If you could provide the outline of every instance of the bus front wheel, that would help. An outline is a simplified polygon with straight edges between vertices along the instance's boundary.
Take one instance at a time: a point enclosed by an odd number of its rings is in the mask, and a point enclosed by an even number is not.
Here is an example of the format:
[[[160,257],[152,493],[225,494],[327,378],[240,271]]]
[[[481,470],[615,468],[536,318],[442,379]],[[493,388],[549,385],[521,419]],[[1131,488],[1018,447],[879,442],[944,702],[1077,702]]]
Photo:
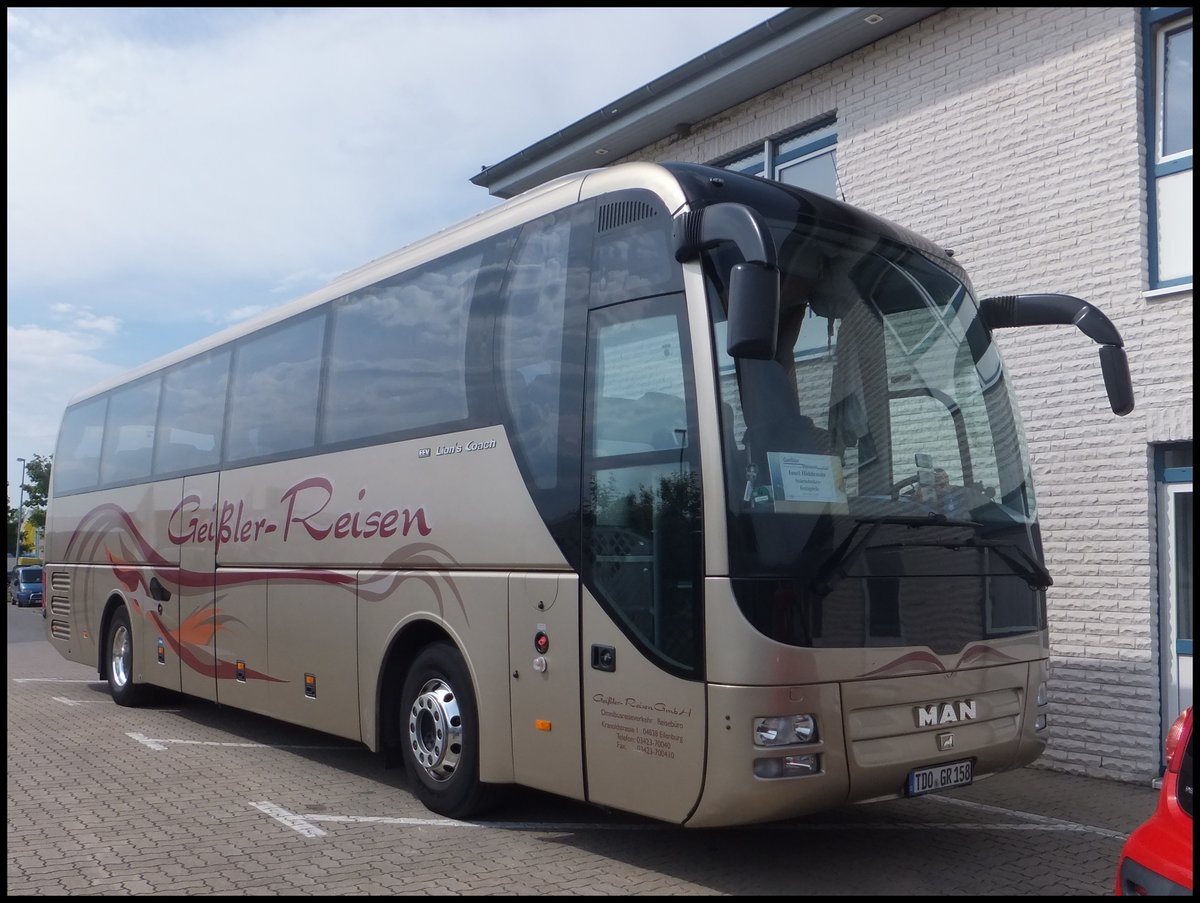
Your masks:
[[[403,685],[399,712],[402,755],[408,773],[414,782],[417,796],[429,810],[451,818],[468,818],[483,810],[490,795],[479,779],[479,722],[475,696],[469,672],[460,654],[449,643],[439,642],[424,648],[413,661]]]
[[[113,700],[121,706],[138,706],[144,703],[148,696],[148,687],[134,682],[133,637],[128,612],[124,606],[119,606],[114,612],[109,624],[103,648],[103,660],[105,667],[105,674]]]

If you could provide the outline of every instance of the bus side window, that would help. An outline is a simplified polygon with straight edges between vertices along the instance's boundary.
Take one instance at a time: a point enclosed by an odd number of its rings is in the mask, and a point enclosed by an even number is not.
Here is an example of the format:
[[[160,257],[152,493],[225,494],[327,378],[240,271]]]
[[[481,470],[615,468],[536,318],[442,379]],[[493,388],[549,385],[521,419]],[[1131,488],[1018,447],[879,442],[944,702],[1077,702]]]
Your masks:
[[[558,480],[558,450],[560,427],[560,379],[567,292],[568,260],[572,222],[569,213],[559,213],[528,224],[522,231],[513,252],[498,331],[503,388],[514,429],[513,440],[528,471],[528,479],[538,489],[554,489]]]
[[[161,378],[156,376],[114,391],[110,399],[101,464],[101,482],[105,484],[147,479],[150,475]]]
[[[230,396],[225,455],[226,461],[235,462],[308,449],[315,443],[319,381],[326,318],[323,309],[318,315],[288,320],[240,343],[236,348]]]
[[[608,199],[597,207],[596,237],[593,249],[590,295],[593,306],[682,290],[681,271],[674,260],[670,217],[658,199],[648,193],[627,192]]]
[[[426,435],[466,425],[469,419],[467,376],[471,308],[487,245],[477,245],[358,290],[334,302],[320,443],[364,443],[395,434]]]
[[[108,398],[102,396],[69,409],[65,412],[52,472],[55,493],[60,494],[95,489],[99,479],[99,466]]]
[[[161,408],[156,433],[153,471],[155,476],[195,469],[214,469],[218,466],[225,415],[225,404],[230,358],[227,346],[175,367],[165,373]]]

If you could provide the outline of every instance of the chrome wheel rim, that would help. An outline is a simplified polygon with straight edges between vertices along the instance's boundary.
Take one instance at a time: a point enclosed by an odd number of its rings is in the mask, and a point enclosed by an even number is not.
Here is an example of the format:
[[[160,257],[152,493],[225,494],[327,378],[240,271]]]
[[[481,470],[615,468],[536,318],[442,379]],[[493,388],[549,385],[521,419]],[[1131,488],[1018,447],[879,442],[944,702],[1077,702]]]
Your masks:
[[[412,704],[408,718],[408,739],[415,761],[433,781],[442,782],[450,780],[459,766],[462,754],[462,719],[456,696],[452,688],[442,680],[434,678],[426,682]]]
[[[113,684],[118,688],[124,688],[129,680],[132,653],[130,632],[123,623],[114,630],[111,644],[110,673]]]

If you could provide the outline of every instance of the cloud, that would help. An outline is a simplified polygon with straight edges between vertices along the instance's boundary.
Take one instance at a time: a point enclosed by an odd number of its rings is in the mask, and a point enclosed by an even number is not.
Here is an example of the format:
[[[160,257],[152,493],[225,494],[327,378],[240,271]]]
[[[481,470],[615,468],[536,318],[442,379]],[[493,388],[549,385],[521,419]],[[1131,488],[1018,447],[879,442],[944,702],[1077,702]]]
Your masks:
[[[217,268],[229,278],[341,271],[496,203],[467,179],[482,166],[513,153],[666,71],[678,11],[446,9],[224,11],[238,27],[208,28],[190,42],[167,39],[151,28],[159,19],[123,15],[107,20],[43,14],[36,23],[11,12],[8,101],[9,141],[9,281],[19,288],[115,278],[131,270],[200,278]],[[21,52],[13,65],[14,19]],[[629,16],[640,24],[631,34]]]
[[[716,8],[685,24],[676,8],[315,8],[12,8],[8,10],[8,208],[9,457],[50,452],[44,418],[56,422],[68,398],[116,370],[149,361],[262,309],[313,291],[337,275],[499,203],[468,181],[472,174],[542,139],[778,12],[781,8]]]

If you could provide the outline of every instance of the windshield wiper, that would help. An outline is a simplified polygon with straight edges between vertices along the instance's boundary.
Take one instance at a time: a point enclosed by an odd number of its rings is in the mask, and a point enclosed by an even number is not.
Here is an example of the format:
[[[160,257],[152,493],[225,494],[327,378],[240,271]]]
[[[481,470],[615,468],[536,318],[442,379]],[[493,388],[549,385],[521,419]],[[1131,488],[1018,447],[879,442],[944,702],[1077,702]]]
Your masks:
[[[904,542],[874,547],[888,549],[922,547],[931,547],[955,550],[962,548],[973,548],[991,550],[1034,590],[1044,590],[1053,585],[1053,580],[1047,569],[1017,544],[983,539],[972,536],[964,541],[918,541]]]
[[[962,547],[991,550],[1007,564],[1035,590],[1044,590],[1053,585],[1053,580],[1048,570],[1020,546],[1014,543],[983,539],[973,536],[959,543],[949,541],[937,542],[930,541],[903,543],[896,544],[903,546],[930,546],[956,550]]]
[[[930,512],[925,515],[913,515],[883,516],[875,518],[859,518],[845,538],[820,566],[810,582],[810,589],[818,595],[825,596],[843,579],[848,576],[846,568],[860,555],[875,532],[884,524],[906,526],[913,528],[932,526],[951,526],[975,529],[983,525],[974,521],[950,518],[936,512]],[[855,536],[863,525],[869,525],[869,529],[854,543]]]

